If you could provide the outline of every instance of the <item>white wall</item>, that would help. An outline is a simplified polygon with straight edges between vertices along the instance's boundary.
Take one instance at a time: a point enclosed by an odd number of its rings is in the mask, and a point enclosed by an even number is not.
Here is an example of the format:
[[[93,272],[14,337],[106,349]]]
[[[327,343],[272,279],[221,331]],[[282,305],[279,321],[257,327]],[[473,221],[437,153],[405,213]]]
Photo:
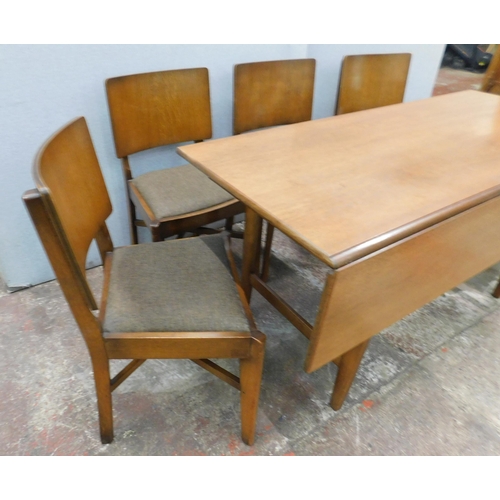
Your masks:
[[[115,211],[107,222],[115,244],[121,245],[129,242],[125,190],[120,162],[115,156],[104,88],[105,78],[133,73],[204,66],[209,68],[210,76],[214,138],[232,135],[232,73],[234,64],[253,61],[310,57],[316,58],[317,64],[313,119],[331,115],[334,106],[341,59],[344,54],[409,51],[413,54],[405,101],[430,97],[445,45],[274,45],[0,45],[0,273],[10,289],[35,284],[52,279],[53,274],[21,199],[22,192],[33,187],[31,168],[34,157],[41,144],[55,131],[78,116],[86,116]],[[152,153],[141,153],[132,165],[136,174],[146,170],[146,162],[154,160],[154,169],[181,163],[173,148],[163,148]],[[89,259],[89,265],[97,264],[99,260],[94,250]],[[143,231],[141,238],[148,239],[147,233]]]

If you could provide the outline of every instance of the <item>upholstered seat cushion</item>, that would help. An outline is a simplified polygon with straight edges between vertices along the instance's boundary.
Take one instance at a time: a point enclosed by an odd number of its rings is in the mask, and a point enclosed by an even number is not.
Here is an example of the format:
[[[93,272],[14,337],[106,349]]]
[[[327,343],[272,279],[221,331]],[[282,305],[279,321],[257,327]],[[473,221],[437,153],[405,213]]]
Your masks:
[[[135,245],[114,249],[105,317],[103,325],[104,332],[216,331],[249,331],[249,326],[234,282],[229,270],[229,264],[222,237],[218,235]]]
[[[182,165],[182,166],[154,171],[141,175],[131,181],[138,189],[157,219],[179,215],[211,207],[234,199],[231,194],[220,187],[196,168],[190,165]]]

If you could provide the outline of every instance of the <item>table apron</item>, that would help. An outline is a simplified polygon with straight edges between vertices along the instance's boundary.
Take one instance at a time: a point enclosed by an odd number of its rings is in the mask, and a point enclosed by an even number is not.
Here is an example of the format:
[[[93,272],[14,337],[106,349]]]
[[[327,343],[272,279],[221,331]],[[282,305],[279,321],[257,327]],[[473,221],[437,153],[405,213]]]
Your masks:
[[[500,197],[496,197],[352,263],[333,271],[327,278],[318,315],[311,335],[305,369],[310,373],[336,358],[453,288],[500,261]]]

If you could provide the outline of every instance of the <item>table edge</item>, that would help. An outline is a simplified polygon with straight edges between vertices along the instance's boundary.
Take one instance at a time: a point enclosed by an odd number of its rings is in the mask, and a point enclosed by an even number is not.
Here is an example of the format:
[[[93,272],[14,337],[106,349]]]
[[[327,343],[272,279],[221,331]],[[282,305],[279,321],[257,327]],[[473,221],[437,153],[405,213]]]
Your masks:
[[[357,260],[430,227],[469,209],[488,201],[500,195],[500,184],[489,189],[450,205],[404,225],[389,231],[360,244],[345,250],[336,254],[330,255],[331,267],[337,269]]]
[[[276,228],[305,248],[320,260],[333,269],[337,269],[362,258],[414,234],[500,195],[500,184],[452,204],[406,224],[379,235],[364,242],[344,250],[335,254],[331,254],[315,245],[304,237],[290,229],[279,220],[248,199],[245,195],[230,185],[183,151],[183,146],[179,146],[176,150],[179,155],[208,176],[212,180],[225,189],[264,219],[268,221]]]

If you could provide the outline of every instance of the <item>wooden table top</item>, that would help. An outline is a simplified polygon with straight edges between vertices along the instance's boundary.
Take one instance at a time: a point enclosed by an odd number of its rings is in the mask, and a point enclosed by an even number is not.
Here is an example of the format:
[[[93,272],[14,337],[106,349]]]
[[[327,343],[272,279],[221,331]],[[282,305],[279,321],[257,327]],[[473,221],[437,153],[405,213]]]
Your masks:
[[[290,125],[179,147],[178,153],[286,234],[295,240],[333,268],[342,266],[500,194],[500,96],[474,91],[465,91],[417,101]]]

